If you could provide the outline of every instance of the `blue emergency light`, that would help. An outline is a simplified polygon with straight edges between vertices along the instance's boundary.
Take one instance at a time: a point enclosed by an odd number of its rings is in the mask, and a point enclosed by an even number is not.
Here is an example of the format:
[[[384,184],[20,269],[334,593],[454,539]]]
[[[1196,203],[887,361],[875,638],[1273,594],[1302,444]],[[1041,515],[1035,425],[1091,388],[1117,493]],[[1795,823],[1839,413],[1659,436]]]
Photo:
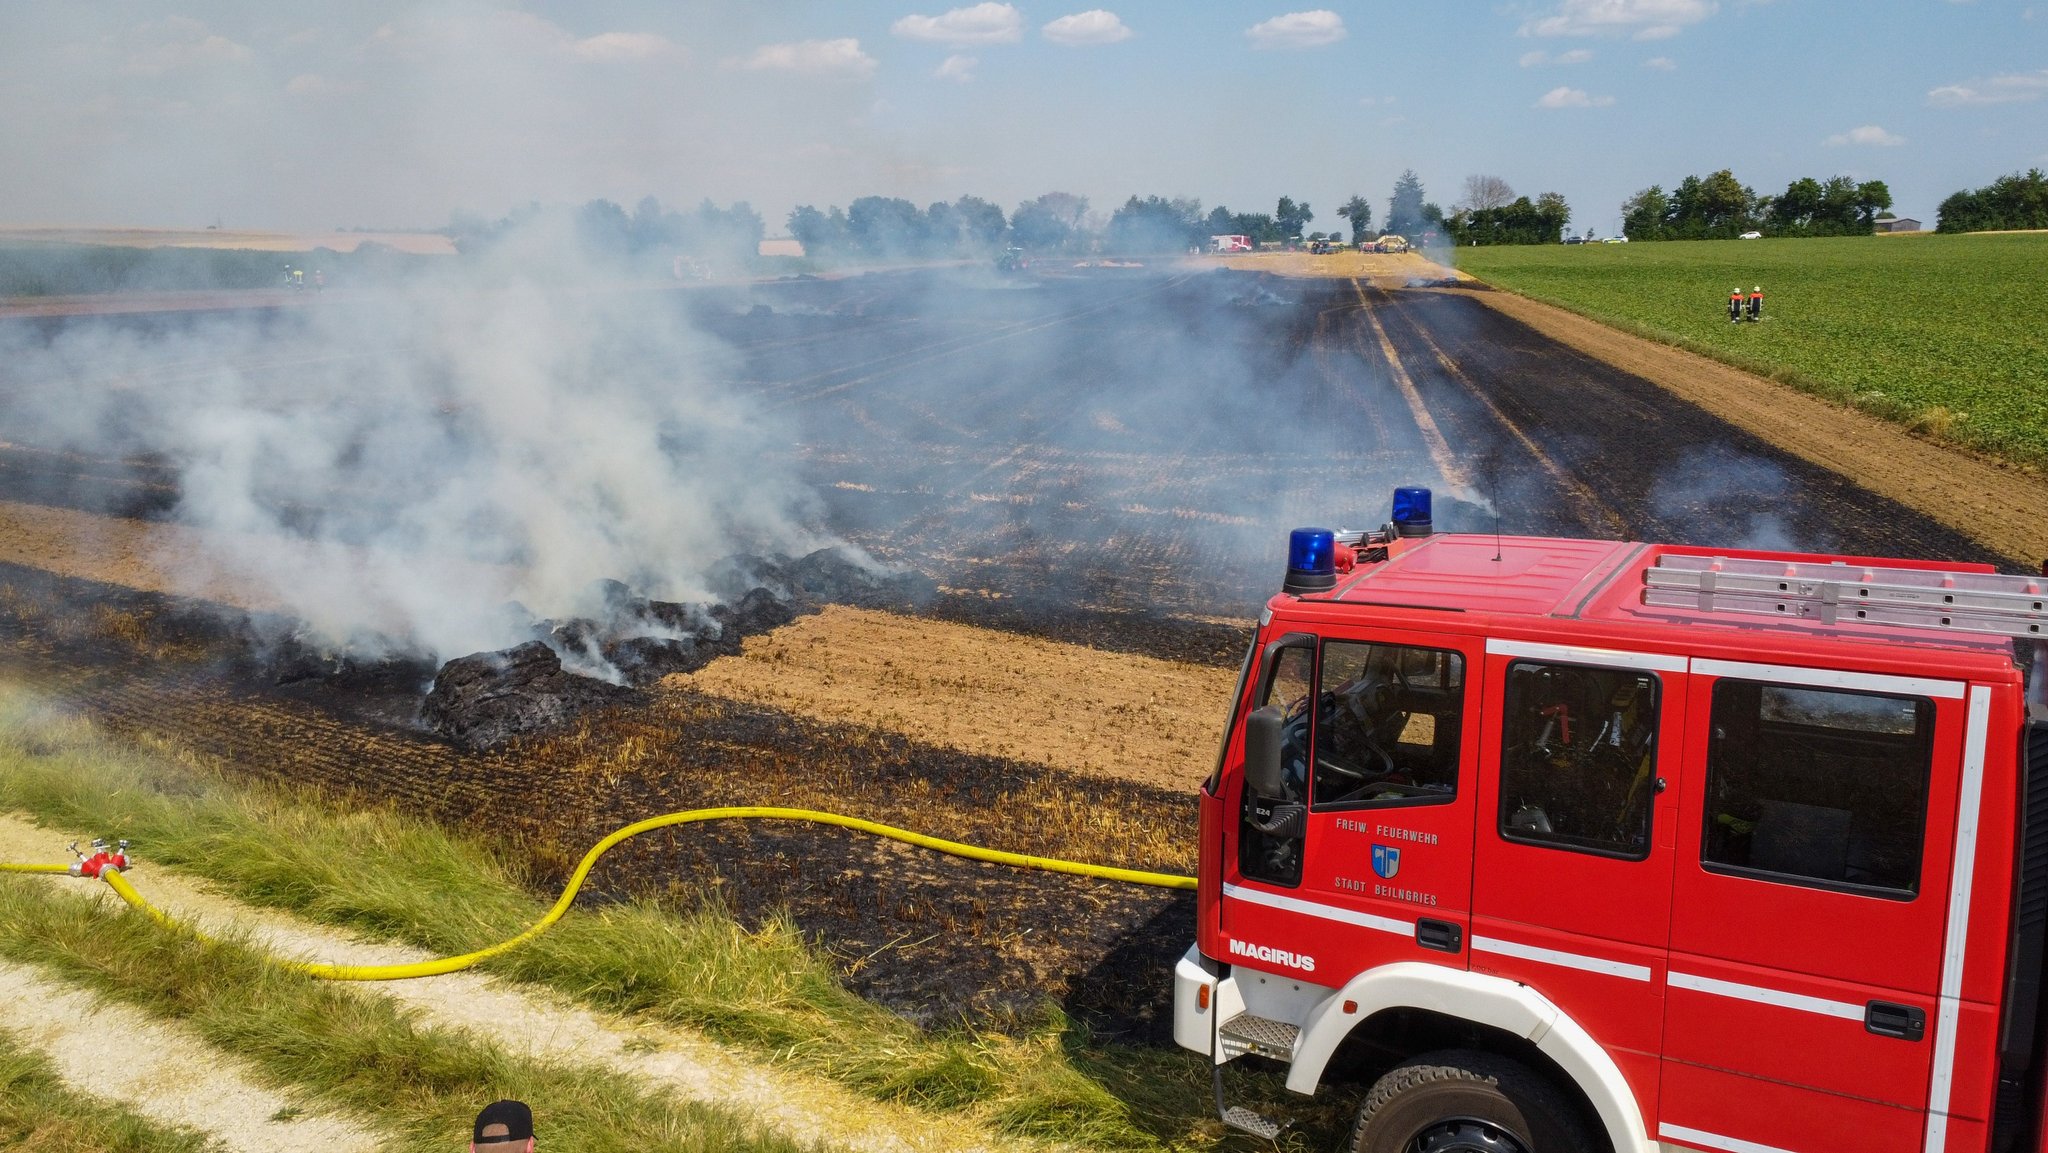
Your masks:
[[[1336,582],[1334,549],[1335,535],[1332,530],[1321,528],[1299,528],[1291,531],[1287,576],[1283,587],[1285,592],[1297,595],[1305,593],[1326,591],[1334,587]]]
[[[1392,507],[1392,522],[1398,535],[1402,537],[1423,537],[1433,535],[1431,502],[1432,498],[1431,490],[1425,487],[1397,487],[1394,492]]]

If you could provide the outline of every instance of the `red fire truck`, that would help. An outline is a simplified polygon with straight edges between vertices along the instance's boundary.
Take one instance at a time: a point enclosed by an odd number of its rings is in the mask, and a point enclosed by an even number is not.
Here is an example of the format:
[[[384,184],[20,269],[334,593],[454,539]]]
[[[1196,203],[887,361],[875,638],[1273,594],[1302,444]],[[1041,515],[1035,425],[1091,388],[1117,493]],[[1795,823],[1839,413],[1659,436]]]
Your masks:
[[[1197,936],[1175,973],[1175,1040],[1211,1058],[1224,1121],[1270,1137],[1282,1124],[1227,1102],[1224,1065],[1246,1055],[1282,1064],[1288,1090],[1309,1095],[1339,1077],[1369,1086],[1350,1148],[1382,1153],[1712,1150],[1736,1153],[1922,1153],[2043,1150],[2041,981],[2048,914],[2048,708],[2044,581],[1976,566],[1583,540],[1431,533],[1428,489],[1398,489],[1391,524],[1370,533],[1294,532],[1285,586],[1259,620],[1216,771],[1202,789]]]

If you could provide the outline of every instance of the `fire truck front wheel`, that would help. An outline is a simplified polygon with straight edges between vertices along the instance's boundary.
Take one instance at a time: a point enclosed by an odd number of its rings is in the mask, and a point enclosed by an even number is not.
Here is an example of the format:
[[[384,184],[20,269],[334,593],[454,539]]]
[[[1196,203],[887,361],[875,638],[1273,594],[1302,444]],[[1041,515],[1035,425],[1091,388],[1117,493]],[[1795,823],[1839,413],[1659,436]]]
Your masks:
[[[1595,1148],[1569,1102],[1548,1081],[1517,1062],[1480,1051],[1450,1050],[1424,1054],[1389,1071],[1376,1082],[1364,1102],[1348,1148],[1353,1153],[1574,1153]]]

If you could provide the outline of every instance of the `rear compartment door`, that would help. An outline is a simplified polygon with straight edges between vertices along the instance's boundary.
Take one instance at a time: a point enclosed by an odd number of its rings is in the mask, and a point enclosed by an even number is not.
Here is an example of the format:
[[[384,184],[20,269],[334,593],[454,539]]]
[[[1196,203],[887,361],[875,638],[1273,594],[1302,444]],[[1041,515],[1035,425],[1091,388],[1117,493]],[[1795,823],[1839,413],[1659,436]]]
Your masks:
[[[1870,1153],[1905,1153],[1922,1149],[1937,1031],[1966,709],[1962,682],[1696,660],[1693,679],[1672,920],[1660,1136],[1699,1148],[1771,1148],[1808,1153],[1853,1148]],[[1974,736],[1981,765],[1983,733]]]
[[[1477,815],[1472,968],[1534,987],[1588,1031],[1614,1058],[1648,1117],[1654,1115],[1663,1014],[1662,983],[1668,936],[1679,758],[1687,689],[1684,656],[1494,639],[1487,643],[1485,772]]]

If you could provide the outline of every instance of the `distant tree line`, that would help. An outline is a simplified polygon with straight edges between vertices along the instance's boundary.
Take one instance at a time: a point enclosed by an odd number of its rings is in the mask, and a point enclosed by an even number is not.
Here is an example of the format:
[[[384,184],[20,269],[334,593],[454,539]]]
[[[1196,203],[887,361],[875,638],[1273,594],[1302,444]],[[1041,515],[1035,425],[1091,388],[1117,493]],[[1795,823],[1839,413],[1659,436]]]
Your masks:
[[[1938,210],[1936,231],[1946,233],[2000,230],[2048,229],[2048,176],[2038,169],[2031,169],[2023,174],[2016,173],[2001,177],[1983,188],[1959,191],[1944,200]]]
[[[528,204],[495,221],[459,214],[446,229],[460,252],[472,252],[496,243],[516,228],[547,216],[568,213],[576,234],[586,251],[596,256],[645,263],[665,262],[679,255],[728,264],[745,264],[755,259],[765,230],[762,218],[744,201],[721,209],[707,198],[691,211],[668,210],[653,195],[642,198],[631,213],[613,201],[598,198],[574,209]]]
[[[1411,169],[1403,172],[1397,180],[1389,201],[1389,212],[1383,234],[1395,234],[1412,240],[1434,231],[1442,231],[1445,225],[1444,214],[1436,204],[1426,200],[1424,188],[1417,174]]]
[[[1558,244],[1572,215],[1563,195],[1553,192],[1541,193],[1533,203],[1527,196],[1517,196],[1506,180],[1489,174],[1466,177],[1464,199],[1442,223],[1445,231],[1456,245]]]
[[[1768,236],[1799,237],[1869,235],[1879,213],[1891,207],[1892,198],[1883,180],[1858,181],[1844,175],[1821,180],[1805,177],[1792,181],[1782,195],[1759,195],[1723,168],[1706,176],[1687,176],[1669,194],[1658,184],[1640,191],[1622,204],[1624,235],[1633,240],[1731,239],[1753,230]]]
[[[908,200],[870,196],[857,199],[846,207],[800,205],[786,219],[789,232],[813,258],[888,260],[961,258],[980,260],[1011,245],[1037,254],[1158,254],[1207,247],[1211,235],[1249,235],[1255,242],[1274,243],[1297,239],[1314,216],[1310,205],[1282,195],[1272,213],[1239,213],[1221,205],[1205,211],[1199,199],[1132,195],[1105,220],[1091,212],[1088,197],[1053,191],[1020,204],[1007,217],[997,205],[972,195],[920,209]]]
[[[800,205],[787,216],[787,228],[812,259],[861,258],[888,260],[983,257],[1008,245],[1013,225],[999,206],[974,196],[963,196],[951,203],[937,201],[921,211],[911,200],[871,196],[856,199],[844,210],[834,205],[824,212],[811,205]],[[1087,199],[1052,192],[1018,208],[1018,220],[1035,241],[1057,248],[1065,245],[1087,211]]]
[[[1133,194],[1105,218],[1090,212],[1088,198],[1056,191],[1022,203],[1007,217],[997,205],[972,195],[919,208],[909,200],[873,196],[856,199],[848,207],[800,205],[787,216],[787,228],[809,256],[823,260],[982,259],[1011,245],[1038,254],[1154,255],[1208,247],[1211,236],[1240,235],[1260,246],[1345,237],[1339,231],[1305,232],[1316,216],[1310,203],[1281,195],[1271,212],[1240,212],[1221,205],[1206,209],[1198,198]],[[1353,194],[1335,213],[1348,227],[1350,243],[1359,243],[1392,233],[1420,242],[1436,236],[1477,244],[1555,243],[1571,218],[1563,196],[1546,192],[1533,200],[1515,196],[1505,181],[1493,176],[1468,178],[1466,201],[1449,217],[1431,200],[1415,171],[1407,170],[1395,182],[1382,230],[1374,231],[1374,204]]]
[[[1101,245],[1104,252],[1124,254],[1161,253],[1208,247],[1210,236],[1243,234],[1257,244],[1282,244],[1303,237],[1306,225],[1315,217],[1311,205],[1281,195],[1273,213],[1235,212],[1220,204],[1205,213],[1199,200],[1184,198],[1139,197],[1134,195],[1113,212],[1104,230]]]

